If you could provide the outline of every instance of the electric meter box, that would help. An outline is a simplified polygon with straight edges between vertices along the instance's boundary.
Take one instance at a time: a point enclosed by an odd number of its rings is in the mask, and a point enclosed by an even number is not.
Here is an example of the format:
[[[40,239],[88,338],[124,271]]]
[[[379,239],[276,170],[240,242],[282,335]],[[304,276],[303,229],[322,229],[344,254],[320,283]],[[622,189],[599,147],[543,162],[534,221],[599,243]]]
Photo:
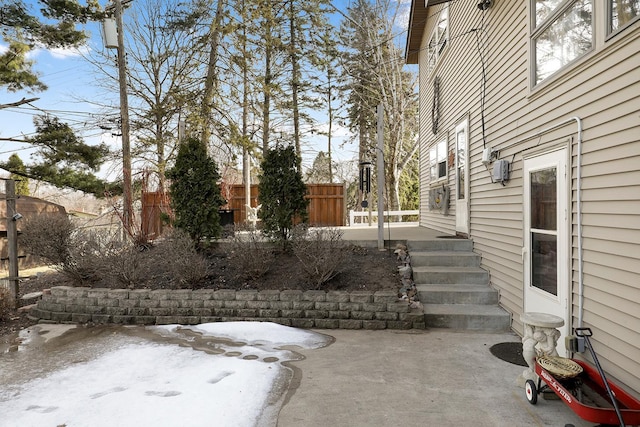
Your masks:
[[[509,180],[509,162],[506,160],[499,160],[494,163],[493,172],[493,181],[496,182],[502,183]]]

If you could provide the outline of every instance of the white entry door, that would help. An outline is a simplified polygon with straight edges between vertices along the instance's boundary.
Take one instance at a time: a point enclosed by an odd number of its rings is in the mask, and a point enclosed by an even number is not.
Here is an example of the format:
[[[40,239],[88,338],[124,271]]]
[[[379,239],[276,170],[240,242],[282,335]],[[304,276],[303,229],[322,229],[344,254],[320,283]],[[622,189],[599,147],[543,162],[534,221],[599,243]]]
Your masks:
[[[455,135],[456,157],[455,156],[456,180],[455,206],[456,226],[456,232],[469,235],[469,178],[468,155],[469,150],[468,135],[468,120],[465,120],[456,126]]]
[[[569,273],[569,239],[568,235],[569,225],[567,174],[567,148],[524,159],[524,239],[525,245],[523,249],[524,267],[524,311],[553,314],[564,319],[565,324],[560,330],[561,336],[558,342],[558,353],[562,356],[566,356],[564,338],[569,334],[571,326],[569,308],[570,282]]]

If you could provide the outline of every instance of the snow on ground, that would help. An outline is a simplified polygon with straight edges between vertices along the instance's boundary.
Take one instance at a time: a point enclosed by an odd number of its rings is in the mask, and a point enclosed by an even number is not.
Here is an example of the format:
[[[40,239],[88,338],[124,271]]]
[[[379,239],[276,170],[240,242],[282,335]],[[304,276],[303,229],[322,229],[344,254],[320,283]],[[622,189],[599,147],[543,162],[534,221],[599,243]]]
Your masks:
[[[32,340],[25,341],[18,352],[0,354],[0,426],[67,426],[194,426],[239,427],[261,425],[275,425],[274,412],[267,410],[270,405],[279,404],[279,396],[269,395],[277,384],[287,377],[287,369],[279,362],[296,359],[295,355],[282,347],[318,348],[328,344],[327,337],[316,333],[265,322],[233,322],[183,326],[173,325],[146,328],[153,334],[110,334],[100,339],[80,340],[69,345],[75,349],[66,351],[51,350],[49,357],[58,359],[57,367],[50,372],[34,370],[36,379],[1,374],[3,369],[19,369],[21,358],[40,351],[39,357],[48,350],[46,344],[31,349],[23,348],[32,345]],[[37,363],[47,363],[46,357]],[[58,358],[66,358],[63,364]]]

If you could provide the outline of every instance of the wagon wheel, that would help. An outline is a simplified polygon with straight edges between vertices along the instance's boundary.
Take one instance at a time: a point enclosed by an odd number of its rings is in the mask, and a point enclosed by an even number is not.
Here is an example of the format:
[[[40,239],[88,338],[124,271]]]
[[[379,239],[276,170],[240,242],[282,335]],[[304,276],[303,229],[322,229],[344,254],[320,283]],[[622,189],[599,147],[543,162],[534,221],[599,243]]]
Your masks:
[[[525,384],[525,389],[526,397],[530,404],[535,405],[537,402],[538,392],[534,381],[532,380],[527,380]]]

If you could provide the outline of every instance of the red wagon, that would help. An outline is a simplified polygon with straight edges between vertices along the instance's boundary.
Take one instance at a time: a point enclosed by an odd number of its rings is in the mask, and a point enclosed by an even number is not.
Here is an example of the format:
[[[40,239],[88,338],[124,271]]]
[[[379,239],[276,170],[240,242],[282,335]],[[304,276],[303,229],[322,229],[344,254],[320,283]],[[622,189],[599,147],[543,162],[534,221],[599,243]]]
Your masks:
[[[543,365],[548,365],[543,358],[536,360],[535,371],[538,376],[537,384],[532,380],[528,380],[525,385],[526,397],[531,404],[536,404],[538,394],[547,389],[552,390],[562,400],[581,418],[586,421],[597,423],[604,426],[640,426],[640,401],[627,393],[616,384],[606,379],[600,367],[596,357],[594,357],[597,369],[581,360],[564,359],[575,366],[577,371],[583,371],[572,378],[550,373]],[[591,335],[591,331],[585,328],[589,333],[587,337]],[[546,385],[541,385],[543,380]]]

